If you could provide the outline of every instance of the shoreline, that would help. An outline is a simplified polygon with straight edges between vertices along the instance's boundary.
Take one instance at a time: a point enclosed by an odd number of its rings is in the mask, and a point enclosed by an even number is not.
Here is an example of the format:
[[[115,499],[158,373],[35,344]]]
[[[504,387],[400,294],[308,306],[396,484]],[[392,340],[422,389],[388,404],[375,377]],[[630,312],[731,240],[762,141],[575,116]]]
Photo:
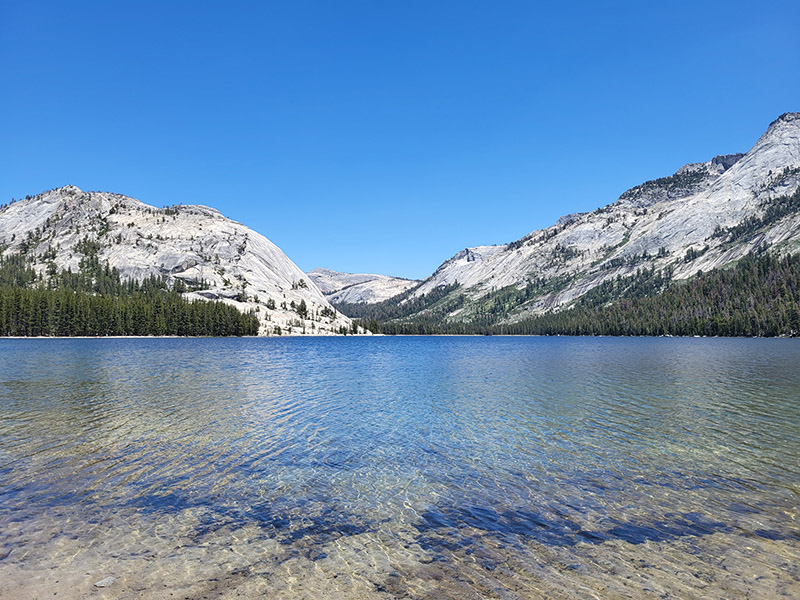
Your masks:
[[[371,338],[568,338],[591,339],[605,338],[612,339],[762,339],[800,339],[800,336],[783,335],[775,336],[708,336],[694,335],[690,336],[670,335],[579,335],[557,334],[553,335],[539,334],[483,334],[479,333],[469,334],[392,334],[374,333],[372,334],[321,334],[307,335],[297,334],[254,336],[151,336],[134,335],[130,336],[0,336],[0,340],[76,340],[107,339],[112,340],[133,339],[281,339],[350,338],[366,339]]]

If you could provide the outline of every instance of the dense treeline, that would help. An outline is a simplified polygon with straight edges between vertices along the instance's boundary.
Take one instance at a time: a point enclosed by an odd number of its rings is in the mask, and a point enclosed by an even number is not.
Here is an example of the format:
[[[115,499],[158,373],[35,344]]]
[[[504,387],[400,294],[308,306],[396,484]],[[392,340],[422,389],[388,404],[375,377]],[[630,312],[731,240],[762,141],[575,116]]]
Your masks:
[[[459,288],[459,283],[437,287],[428,293],[412,298],[412,294],[418,289],[419,285],[409,289],[387,300],[375,304],[359,303],[338,303],[334,306],[341,312],[349,317],[356,319],[373,320],[384,322],[394,319],[404,318],[424,310],[430,310],[435,304]],[[451,310],[458,308],[454,306]]]
[[[129,296],[94,296],[65,289],[27,288],[0,288],[0,336],[54,336],[159,335],[204,336],[255,335],[258,330],[258,320],[252,315],[243,314],[235,308],[219,302],[188,302],[175,291],[166,291],[150,295],[136,294]]]
[[[187,287],[181,282],[170,288],[162,278],[151,277],[143,281],[122,281],[117,271],[99,263],[92,248],[84,248],[87,253],[81,263],[81,272],[73,273],[69,270],[54,274],[46,281],[36,274],[23,255],[18,254],[0,259],[0,336],[61,336],[152,335],[206,336],[257,335],[259,324],[257,317],[252,313],[244,314],[233,307],[220,302],[188,302],[181,294]]]
[[[593,305],[587,303],[568,310],[505,326],[505,333],[537,334],[590,335],[763,336],[800,335],[800,255],[778,257],[765,253],[744,258],[732,269],[701,273],[687,282],[674,282],[660,294],[627,296],[609,304]]]
[[[642,269],[635,277],[621,278],[606,282],[585,295],[576,306],[569,309],[511,323],[497,324],[451,322],[428,318],[380,323],[380,331],[393,334],[518,334],[563,335],[620,335],[651,336],[655,335],[760,336],[800,335],[800,255],[780,256],[761,253],[748,255],[731,268],[702,273],[687,281],[670,281],[670,273]]]

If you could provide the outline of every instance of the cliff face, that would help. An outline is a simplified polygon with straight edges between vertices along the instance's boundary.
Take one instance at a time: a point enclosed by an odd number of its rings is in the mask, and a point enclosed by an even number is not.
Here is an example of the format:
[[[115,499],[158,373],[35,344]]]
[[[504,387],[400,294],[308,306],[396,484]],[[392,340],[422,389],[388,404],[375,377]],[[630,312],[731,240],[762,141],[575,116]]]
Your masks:
[[[588,213],[567,215],[547,229],[534,231],[516,242],[503,246],[482,246],[465,249],[443,263],[414,293],[419,296],[444,285],[460,283],[458,292],[474,302],[494,290],[512,286],[521,288],[534,281],[544,292],[518,309],[511,319],[544,312],[565,306],[607,279],[630,275],[643,268],[670,269],[677,280],[735,261],[758,246],[792,252],[800,248],[800,212],[792,211],[775,220],[772,208],[775,199],[792,194],[800,185],[800,113],[788,113],[775,120],[748,153],[716,157],[705,163],[687,164],[671,176],[641,184],[625,192],[616,202]],[[454,319],[470,320],[469,302],[451,314]],[[737,235],[748,221],[756,230],[753,235]]]
[[[244,311],[258,310],[262,335],[275,334],[277,325],[285,333],[335,333],[342,327],[350,327],[350,320],[333,309],[315,284],[276,246],[262,235],[205,206],[179,206],[156,208],[122,195],[99,192],[84,192],[73,186],[66,186],[15,202],[0,210],[0,245],[6,255],[23,251],[32,261],[35,269],[45,277],[53,268],[78,271],[83,255],[80,250],[82,240],[96,241],[100,261],[118,269],[122,277],[140,280],[153,275],[165,277],[170,283],[179,278],[196,287],[187,296],[196,300],[219,299]],[[307,312],[298,309],[303,301]]]

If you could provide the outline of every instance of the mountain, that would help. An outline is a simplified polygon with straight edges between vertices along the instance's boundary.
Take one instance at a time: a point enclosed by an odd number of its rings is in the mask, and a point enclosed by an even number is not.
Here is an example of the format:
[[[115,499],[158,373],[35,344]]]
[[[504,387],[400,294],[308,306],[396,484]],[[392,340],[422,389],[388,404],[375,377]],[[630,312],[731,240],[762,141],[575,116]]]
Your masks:
[[[158,277],[191,300],[217,300],[258,315],[261,335],[283,332],[314,334],[353,331],[358,326],[331,306],[330,300],[377,331],[378,321],[412,325],[393,330],[411,330],[420,323],[458,332],[458,326],[506,327],[505,331],[558,331],[521,326],[536,316],[564,313],[579,306],[600,307],[633,293],[648,295],[715,269],[731,268],[757,253],[792,254],[800,252],[800,113],[786,113],[775,120],[748,153],[718,156],[704,163],[689,163],[670,176],[643,183],[623,193],[615,202],[594,211],[563,216],[557,223],[508,244],[466,248],[448,260],[421,283],[374,275],[351,275],[318,269],[307,276],[265,237],[205,206],[175,206],[156,208],[117,194],[83,191],[70,185],[0,207],[0,258],[20,257],[42,282],[78,271],[94,260],[94,270],[107,263],[124,280],[143,282]],[[792,287],[798,263],[754,262],[749,258],[746,272],[704,284],[741,289],[750,283],[779,294]],[[796,309],[788,295],[775,305],[785,314],[781,322],[795,322]],[[787,283],[776,288],[762,276],[771,269]],[[573,317],[570,331],[584,331],[585,315]],[[727,328],[724,315],[718,319],[720,331],[741,331]],[[767,324],[766,332],[781,328]],[[684,297],[673,289],[672,298]]]
[[[328,334],[352,329],[351,321],[332,307],[314,283],[276,246],[262,235],[222,215],[215,209],[197,205],[156,208],[124,195],[102,192],[85,192],[74,186],[66,186],[7,204],[0,209],[0,257],[20,253],[44,280],[63,270],[77,272],[90,253],[119,272],[121,279],[142,281],[154,276],[173,284],[179,281],[188,289],[183,295],[190,300],[218,300],[244,311],[255,311],[260,321],[259,334],[283,333]]]
[[[375,274],[356,274],[344,273],[321,268],[317,268],[307,273],[308,277],[313,281],[331,303],[336,304],[342,304],[377,303],[388,299],[407,290],[421,282],[417,281]]]
[[[730,265],[757,249],[767,248],[775,253],[793,253],[800,250],[800,207],[792,196],[800,185],[800,113],[786,113],[775,120],[748,153],[718,156],[707,162],[687,164],[670,176],[643,183],[623,193],[615,202],[591,212],[566,215],[549,228],[535,231],[509,244],[466,248],[448,260],[410,294],[402,295],[379,306],[371,313],[362,311],[352,315],[363,318],[387,316],[396,321],[411,323],[423,320],[454,324],[462,323],[509,324],[566,308],[600,285],[633,276],[646,270],[660,271],[671,281],[687,280],[699,273]],[[401,310],[414,302],[414,312]]]

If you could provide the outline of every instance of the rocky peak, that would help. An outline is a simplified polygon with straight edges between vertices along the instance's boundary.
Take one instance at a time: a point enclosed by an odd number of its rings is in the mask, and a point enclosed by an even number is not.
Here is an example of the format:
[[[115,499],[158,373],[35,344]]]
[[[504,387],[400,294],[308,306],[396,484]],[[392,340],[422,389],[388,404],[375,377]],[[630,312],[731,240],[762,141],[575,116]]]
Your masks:
[[[70,196],[75,196],[84,192],[78,187],[73,185],[66,185],[53,191],[60,193],[60,194]]]
[[[800,125],[800,112],[786,112],[781,115],[774,121],[769,126],[767,131],[768,131],[777,125],[783,123],[791,124]]]
[[[637,209],[646,208],[658,202],[686,197],[706,188],[719,175],[710,169],[710,163],[690,163],[683,166],[670,176],[648,181],[624,192],[619,198],[618,203],[632,206]]]
[[[712,158],[711,163],[712,166],[721,168],[722,172],[726,171],[739,161],[740,159],[744,157],[744,153],[734,153],[736,154],[719,155]]]
[[[583,212],[575,212],[577,213],[572,213],[564,215],[559,218],[556,223],[557,226],[563,226],[568,224],[576,220],[587,213]]]
[[[677,170],[673,176],[699,172],[706,172],[708,163],[701,163],[688,163],[682,166]],[[655,181],[665,180],[668,178],[663,178]]]
[[[800,166],[800,113],[785,113],[771,123],[767,130],[744,156],[738,160],[714,183],[712,191],[722,195],[735,196],[743,189],[748,189],[758,197],[765,188],[771,186],[770,179],[787,169],[791,171]],[[788,190],[784,189],[780,193],[784,193]]]
[[[800,136],[800,113],[796,112],[787,112],[780,116],[770,124],[766,131],[756,143],[755,147],[775,141],[780,142],[788,137],[793,138]]]

